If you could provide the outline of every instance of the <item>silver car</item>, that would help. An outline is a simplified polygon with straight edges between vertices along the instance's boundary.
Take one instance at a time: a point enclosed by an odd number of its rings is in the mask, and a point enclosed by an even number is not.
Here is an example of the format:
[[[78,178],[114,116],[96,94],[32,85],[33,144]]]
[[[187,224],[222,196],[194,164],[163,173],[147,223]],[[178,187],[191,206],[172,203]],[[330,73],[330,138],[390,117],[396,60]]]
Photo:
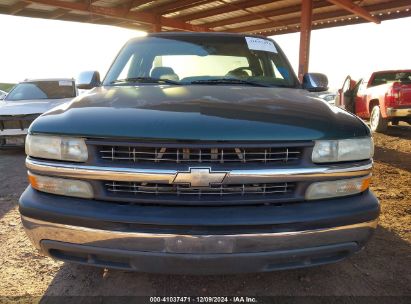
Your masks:
[[[8,94],[0,98],[0,147],[20,146],[24,145],[25,136],[32,121],[43,113],[57,106],[70,101],[78,95],[74,79],[62,78],[57,79],[44,79],[26,80],[17,84]]]
[[[337,95],[336,93],[328,93],[324,94],[318,95],[320,96],[318,97],[324,100],[333,105],[335,105],[335,99]]]

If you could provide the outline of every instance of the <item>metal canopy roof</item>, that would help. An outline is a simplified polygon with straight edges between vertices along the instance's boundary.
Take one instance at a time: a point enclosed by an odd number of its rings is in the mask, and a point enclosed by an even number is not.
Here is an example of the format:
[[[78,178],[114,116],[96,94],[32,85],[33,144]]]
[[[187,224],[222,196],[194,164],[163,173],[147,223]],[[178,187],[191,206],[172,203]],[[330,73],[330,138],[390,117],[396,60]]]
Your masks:
[[[267,35],[273,35],[300,31],[301,13],[301,5],[304,0],[178,0],[159,0],[155,1],[145,0],[0,0],[0,14],[23,16],[111,25],[145,31],[217,31],[249,33]],[[378,23],[385,20],[411,16],[411,0],[364,0],[360,1],[342,0],[313,0],[312,29],[327,28],[370,21]]]

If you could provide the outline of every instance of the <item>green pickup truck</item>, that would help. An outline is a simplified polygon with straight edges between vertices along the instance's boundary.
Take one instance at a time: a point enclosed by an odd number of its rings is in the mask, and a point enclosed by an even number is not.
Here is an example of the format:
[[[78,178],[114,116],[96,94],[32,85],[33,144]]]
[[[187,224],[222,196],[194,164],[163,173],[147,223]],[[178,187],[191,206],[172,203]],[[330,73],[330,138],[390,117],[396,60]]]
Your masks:
[[[369,129],[359,118],[316,97],[313,93],[328,90],[326,75],[307,73],[300,84],[282,51],[273,40],[258,36],[221,33],[156,33],[130,40],[120,52],[102,82],[98,72],[83,72],[77,80],[78,89],[91,89],[72,101],[51,110],[37,118],[31,126],[26,140],[27,166],[30,185],[22,195],[19,204],[23,224],[35,247],[44,254],[59,260],[95,266],[146,272],[200,274],[259,272],[313,266],[339,261],[363,248],[377,226],[379,203],[369,188],[372,167],[373,143]]]

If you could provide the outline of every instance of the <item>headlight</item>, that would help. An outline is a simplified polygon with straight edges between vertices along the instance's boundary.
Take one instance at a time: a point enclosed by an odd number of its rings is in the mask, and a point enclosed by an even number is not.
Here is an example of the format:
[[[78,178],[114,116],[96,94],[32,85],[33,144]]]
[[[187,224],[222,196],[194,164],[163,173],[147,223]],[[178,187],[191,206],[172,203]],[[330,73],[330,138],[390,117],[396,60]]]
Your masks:
[[[48,159],[62,160],[66,161],[85,162],[88,158],[88,154],[87,147],[85,143],[84,139],[80,138],[64,137],[43,135],[27,135],[26,140],[26,154],[33,157]]]
[[[364,138],[355,139],[333,140],[320,140],[315,142],[315,144],[312,155],[312,161],[315,163],[338,162],[349,161],[362,160],[369,159],[373,157],[374,149],[373,141],[371,137],[366,137]]]
[[[320,182],[314,183],[309,186],[306,192],[305,198],[308,200],[322,199],[326,198],[337,197],[352,195],[360,193],[364,191],[369,188],[370,180],[372,175],[369,175],[364,177],[332,181]]]
[[[87,182],[79,180],[68,179],[44,176],[33,174],[29,172],[28,177],[29,177],[29,181],[32,187],[37,190],[53,194],[68,196],[84,198],[93,198],[93,190],[90,184]]]

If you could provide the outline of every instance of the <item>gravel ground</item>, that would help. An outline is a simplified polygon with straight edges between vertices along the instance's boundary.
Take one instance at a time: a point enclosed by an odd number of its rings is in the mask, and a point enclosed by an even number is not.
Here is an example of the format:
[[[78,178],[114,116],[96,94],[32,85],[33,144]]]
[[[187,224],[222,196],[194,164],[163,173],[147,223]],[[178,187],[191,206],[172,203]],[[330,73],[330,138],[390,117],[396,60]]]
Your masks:
[[[196,295],[200,296],[235,295],[260,296],[267,295],[343,295],[350,296],[361,295],[392,296],[411,295],[411,193],[410,189],[411,175],[411,127],[407,126],[391,127],[387,134],[375,134],[376,149],[374,174],[372,188],[382,203],[382,213],[379,227],[374,237],[363,251],[340,263],[307,269],[258,274],[223,276],[181,276],[144,274],[119,271],[105,271],[100,269],[61,263],[42,256],[35,251],[26,237],[20,223],[17,207],[18,197],[27,185],[24,164],[24,155],[22,151],[0,151],[0,296],[87,295]]]

